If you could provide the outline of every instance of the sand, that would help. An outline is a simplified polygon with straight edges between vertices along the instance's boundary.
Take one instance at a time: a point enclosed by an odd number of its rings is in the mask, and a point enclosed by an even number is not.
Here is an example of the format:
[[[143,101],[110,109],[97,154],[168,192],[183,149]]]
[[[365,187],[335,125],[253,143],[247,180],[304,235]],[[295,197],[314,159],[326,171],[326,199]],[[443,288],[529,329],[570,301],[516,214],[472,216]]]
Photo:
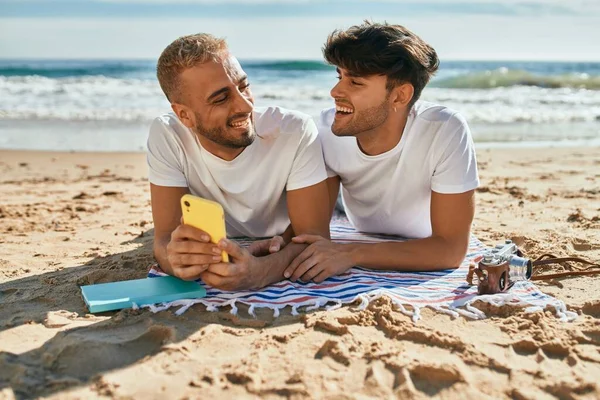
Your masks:
[[[88,314],[80,295],[79,285],[144,277],[151,261],[152,223],[144,154],[101,154],[0,151],[0,399],[25,398],[315,398],[340,399],[393,398],[435,398],[600,399],[600,276],[568,278],[538,284],[540,288],[564,301],[579,317],[572,323],[561,322],[549,311],[527,314],[515,307],[496,308],[480,305],[490,318],[476,322],[424,310],[418,323],[393,310],[388,300],[380,299],[361,312],[352,306],[294,316],[288,312],[273,320],[272,312],[258,310],[255,320],[242,307],[237,317],[225,311],[210,313],[198,304],[179,317],[170,310],[154,314],[147,310],[124,310],[96,315]],[[499,149],[478,151],[482,187],[478,191],[478,209],[473,231],[486,244],[493,245],[506,238],[516,240],[531,257],[547,252],[600,260],[600,148]],[[570,268],[558,266],[544,271],[560,271]]]

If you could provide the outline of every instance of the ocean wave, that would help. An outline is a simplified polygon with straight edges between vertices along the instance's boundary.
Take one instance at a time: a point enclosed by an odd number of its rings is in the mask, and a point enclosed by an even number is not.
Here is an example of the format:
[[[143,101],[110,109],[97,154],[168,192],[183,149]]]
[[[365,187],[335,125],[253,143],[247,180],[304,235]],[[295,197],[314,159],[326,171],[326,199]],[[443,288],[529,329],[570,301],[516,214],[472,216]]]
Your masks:
[[[92,76],[61,78],[56,79],[38,76],[0,77],[0,120],[42,120],[81,121],[85,120],[148,121],[171,108],[156,81],[140,79],[120,79],[102,76]],[[421,99],[445,105],[462,113],[470,123],[500,124],[509,123],[543,123],[594,122],[600,120],[600,90],[566,88],[554,89],[531,86],[509,86],[490,89],[465,89],[426,87]],[[266,81],[252,86],[257,106],[276,105],[301,111],[313,116],[318,116],[321,110],[333,106],[328,85],[308,84],[306,80],[301,83],[292,84],[288,81]]]
[[[574,88],[581,89],[600,90],[600,76],[592,75],[585,73],[575,73],[556,75],[536,75],[523,70],[512,70],[505,68],[500,68],[493,71],[489,71],[470,73],[454,77],[442,79],[432,82],[432,86],[443,88],[470,89],[488,89],[500,87],[529,86],[558,89],[559,88]]]
[[[336,68],[320,61],[303,61],[252,61],[242,62],[243,68],[248,70],[253,69],[257,69],[271,71],[275,70],[276,71],[334,71]]]
[[[102,76],[118,78],[130,76],[144,77],[149,78],[153,77],[155,69],[155,64],[147,61],[71,61],[49,61],[0,61],[0,76],[9,77],[14,77],[37,76],[49,78],[58,78],[92,76]]]
[[[154,79],[156,65],[155,61],[89,61],[0,61],[0,76],[8,77],[37,76],[52,78],[79,77],[85,76],[128,77],[135,77],[147,79]],[[246,61],[242,62],[243,68],[249,71],[265,73],[274,72],[290,72],[333,71],[335,68],[319,61]]]

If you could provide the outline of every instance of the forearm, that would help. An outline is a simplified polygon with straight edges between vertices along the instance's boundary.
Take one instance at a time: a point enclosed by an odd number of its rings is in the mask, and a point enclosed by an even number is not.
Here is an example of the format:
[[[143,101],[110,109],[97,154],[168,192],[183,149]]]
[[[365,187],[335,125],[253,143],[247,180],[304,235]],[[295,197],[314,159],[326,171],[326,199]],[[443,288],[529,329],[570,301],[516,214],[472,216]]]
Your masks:
[[[169,275],[173,275],[173,271],[171,266],[168,260],[167,253],[167,246],[170,241],[170,235],[164,235],[159,237],[155,237],[153,246],[154,256],[162,270]]]
[[[264,257],[259,258],[260,262],[262,263],[261,268],[264,273],[261,280],[260,285],[261,288],[285,279],[283,274],[285,270],[290,264],[308,245],[291,243],[280,251]]]
[[[453,241],[440,237],[433,236],[428,238],[411,240],[404,242],[385,242],[372,244],[348,244],[355,265],[373,269],[408,271],[432,271],[458,267],[466,255],[468,244],[468,240]]]
[[[283,234],[280,236],[283,238],[284,242],[286,245],[291,242],[293,237],[294,237],[294,231],[291,224],[290,224]]]

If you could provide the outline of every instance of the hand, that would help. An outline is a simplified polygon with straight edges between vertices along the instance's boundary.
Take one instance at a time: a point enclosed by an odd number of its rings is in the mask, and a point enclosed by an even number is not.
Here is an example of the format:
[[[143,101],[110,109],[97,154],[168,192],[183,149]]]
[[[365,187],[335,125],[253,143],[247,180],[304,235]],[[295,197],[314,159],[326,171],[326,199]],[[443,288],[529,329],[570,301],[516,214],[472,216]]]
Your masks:
[[[218,244],[221,250],[226,251],[230,258],[230,263],[221,263],[211,264],[206,271],[201,274],[201,279],[207,284],[213,287],[223,290],[231,291],[251,289],[258,289],[264,286],[263,282],[266,270],[265,266],[260,263],[257,258],[248,251],[232,241],[223,238]]]
[[[274,236],[273,238],[256,241],[254,242],[247,248],[250,253],[251,254],[256,257],[262,257],[279,251],[284,248],[286,244],[284,240],[281,236]]]
[[[201,273],[205,271],[209,265],[222,262],[221,250],[218,246],[210,242],[210,238],[208,234],[198,229],[191,226],[181,224],[171,233],[171,239],[167,246],[167,258],[172,270],[173,275],[184,280],[195,280],[199,278]]]
[[[295,243],[301,243],[310,244],[301,254],[296,257],[290,265],[284,272],[284,276],[294,282],[299,279],[305,282],[312,280],[316,283],[320,283],[329,277],[341,274],[355,265],[351,252],[352,248],[348,245],[336,244],[320,236],[303,234],[291,240]]]

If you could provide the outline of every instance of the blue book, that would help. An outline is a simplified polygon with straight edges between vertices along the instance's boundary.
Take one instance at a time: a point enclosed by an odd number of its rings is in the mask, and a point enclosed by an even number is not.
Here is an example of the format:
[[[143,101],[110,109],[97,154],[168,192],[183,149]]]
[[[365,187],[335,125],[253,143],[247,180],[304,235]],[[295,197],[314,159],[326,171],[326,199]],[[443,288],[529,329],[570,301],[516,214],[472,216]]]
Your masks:
[[[134,303],[139,306],[179,300],[200,298],[206,296],[206,290],[196,282],[190,281],[186,281],[170,276],[123,281],[82,286],[81,287],[83,298],[91,313],[96,313],[127,308],[131,308]]]

